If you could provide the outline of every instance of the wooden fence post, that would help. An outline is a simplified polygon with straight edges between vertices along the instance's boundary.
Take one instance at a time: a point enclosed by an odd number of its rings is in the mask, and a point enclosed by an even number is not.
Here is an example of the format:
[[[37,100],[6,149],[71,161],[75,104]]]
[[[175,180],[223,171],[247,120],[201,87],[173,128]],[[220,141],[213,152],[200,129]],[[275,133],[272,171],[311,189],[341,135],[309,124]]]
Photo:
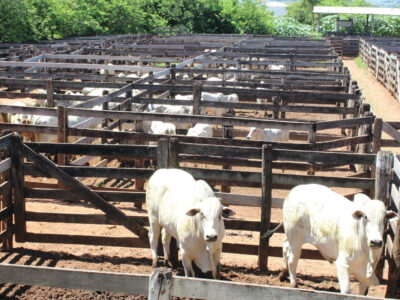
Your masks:
[[[153,99],[152,85],[154,81],[154,76],[152,71],[150,71],[148,77],[149,75],[149,82],[148,80],[149,85],[148,90],[148,97],[149,99]]]
[[[1,183],[8,182],[10,183],[8,188],[4,191],[2,195],[0,195],[1,199],[1,210],[12,206],[11,180],[11,172],[12,171],[8,170],[1,174]],[[1,232],[8,230],[9,234],[3,242],[2,249],[6,251],[10,251],[13,247],[12,219],[12,215],[1,222]],[[6,159],[10,158],[11,154],[9,149],[7,149],[2,151],[1,155],[1,159]],[[11,133],[7,131],[1,135],[5,135]]]
[[[169,268],[155,268],[149,278],[149,289],[148,300],[170,300],[170,295],[172,280],[172,270]]]
[[[382,134],[382,119],[380,118],[376,118],[374,123],[373,130],[373,143],[372,152],[374,153],[378,153],[379,149],[380,151],[382,140],[381,141]]]
[[[379,151],[376,156],[376,160],[375,183],[375,190],[374,199],[378,199],[384,202],[386,207],[389,207],[390,203],[390,189],[392,177],[392,169],[394,157],[392,152],[388,151]],[[380,281],[382,279],[383,275],[384,261],[383,257],[378,261],[375,272]],[[386,241],[386,233],[384,233],[384,241]]]
[[[308,138],[308,143],[312,144],[311,145],[311,149],[313,149],[313,151],[316,147],[316,139],[317,133],[316,126],[316,122],[314,122],[313,121],[311,130],[309,131]],[[308,171],[308,175],[315,175],[316,164],[314,163],[310,163],[310,168]]]
[[[52,78],[51,78],[46,81],[47,99],[47,106],[50,107],[54,107],[54,91]]]
[[[67,143],[68,139],[68,119],[67,112],[64,106],[59,106],[57,107],[58,115],[58,126],[57,139],[58,143]],[[66,155],[64,154],[57,154],[57,163],[60,165],[65,165],[66,163]]]
[[[108,102],[104,102],[102,105],[102,109],[103,111],[105,110],[109,110],[109,107]],[[105,118],[103,122],[102,123],[102,127],[104,128],[108,126],[109,120],[110,119]],[[103,137],[101,139],[101,143],[104,144],[108,143],[107,142],[107,139]]]
[[[261,238],[262,235],[269,230],[271,213],[272,197],[272,159],[273,149],[271,144],[264,144],[262,148],[262,193],[261,214],[260,231],[260,235],[258,253],[258,267],[261,271],[265,271],[269,268],[267,265],[268,261],[269,239],[267,240]]]
[[[231,139],[233,138],[233,127],[231,126],[225,126],[223,127],[224,131],[224,138]],[[221,185],[221,192],[226,193],[230,193],[230,186]],[[230,170],[232,168],[231,165],[223,165],[222,168],[226,170]]]
[[[194,83],[193,88],[193,115],[200,115],[200,110],[201,92],[201,83]]]
[[[376,160],[375,185],[375,191],[374,198],[383,201],[388,208],[390,198],[390,183],[392,179],[392,175],[391,171],[393,164],[393,153],[389,151],[380,151],[377,153]]]
[[[145,180],[141,179],[135,179],[135,189],[139,190],[143,190],[144,188],[144,186]],[[135,121],[135,131],[138,132],[143,132],[143,120],[139,120]],[[142,159],[139,159],[135,160],[135,167],[138,168],[143,168],[144,166],[144,160]],[[142,209],[142,203],[140,202],[135,202],[134,207],[140,210]],[[135,144],[141,144],[139,143],[141,142],[136,140]]]
[[[168,168],[169,158],[169,142],[167,138],[162,138],[158,140],[157,145],[157,169]]]
[[[13,193],[14,205],[15,232],[15,240],[18,242],[22,242],[25,240],[26,230],[25,202],[24,195],[24,175],[23,158],[22,151],[20,146],[22,141],[21,136],[11,136],[11,173]]]

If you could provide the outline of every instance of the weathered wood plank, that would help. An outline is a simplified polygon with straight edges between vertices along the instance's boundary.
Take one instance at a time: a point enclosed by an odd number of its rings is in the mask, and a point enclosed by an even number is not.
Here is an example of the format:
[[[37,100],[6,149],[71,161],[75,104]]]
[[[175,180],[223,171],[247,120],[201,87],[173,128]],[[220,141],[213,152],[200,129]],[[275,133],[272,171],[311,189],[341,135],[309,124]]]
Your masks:
[[[0,173],[2,173],[10,169],[11,167],[11,158],[8,158],[0,162]]]
[[[20,147],[21,143],[21,136],[11,136],[11,165],[12,163],[11,172],[11,179],[13,191],[14,208],[15,228],[15,240],[18,242],[24,242],[26,231],[25,209],[24,188],[24,180],[23,157],[22,152]]]
[[[0,194],[2,195],[6,193],[10,192],[11,186],[11,182],[12,181],[8,180],[3,182],[0,184]]]
[[[104,145],[82,144],[65,144],[43,143],[26,143],[30,148],[37,152],[42,152],[55,154],[56,153],[100,156],[123,157],[151,158],[156,158],[156,146],[128,145],[110,145],[102,144]]]
[[[148,67],[137,66],[117,65],[94,64],[72,63],[60,63],[38,62],[18,62],[4,61],[0,61],[0,67],[26,67],[30,68],[32,67],[45,68],[68,69],[74,69],[97,70],[102,70],[100,69],[108,70],[120,71],[141,72],[156,72],[164,70],[164,68]]]
[[[179,115],[171,114],[136,112],[118,112],[107,110],[109,111],[97,111],[85,109],[68,107],[67,109],[69,115],[73,115],[86,117],[107,118],[129,120],[147,120],[149,121],[156,120],[168,122],[189,123],[200,123],[215,124],[225,126],[235,126],[262,127],[277,128],[297,130],[303,130],[307,131],[311,128],[311,124],[307,122],[293,121],[266,120],[243,118],[218,117],[210,116]],[[343,122],[347,120],[339,120]],[[85,105],[89,102],[88,100]],[[96,105],[101,103],[96,103]],[[108,94],[107,96],[112,94]]]
[[[394,128],[387,123],[388,122],[382,121],[382,127],[383,131],[389,135],[398,142],[400,142],[400,133]]]
[[[317,128],[315,129],[319,130],[323,130],[335,128],[340,128],[351,127],[368,124],[373,124],[375,117],[376,116],[372,116],[370,117],[362,117],[350,119],[337,120],[333,121],[327,121],[317,122],[316,124]]]
[[[396,208],[399,213],[400,211],[400,193],[395,184],[392,184],[391,187],[391,202]]]
[[[130,274],[71,269],[55,268],[36,266],[29,266],[6,264],[0,264],[0,281],[4,283],[10,283],[28,285],[45,286],[63,288],[77,289],[99,291],[114,292],[132,294],[141,294],[146,295],[148,286],[148,275]]]
[[[149,275],[119,273],[99,271],[78,270],[33,266],[2,264],[0,266],[0,281],[6,283],[76,289],[133,294],[147,295],[149,284]],[[332,300],[363,299],[366,297],[355,295],[344,295],[337,293],[318,291],[314,291],[282,287],[244,283],[232,282],[204,279],[179,277],[177,276],[172,278],[171,296],[181,297],[211,299],[246,299],[253,300],[265,298],[306,299],[328,299]],[[370,299],[378,299],[373,297],[367,297]]]
[[[11,205],[7,207],[2,209],[1,211],[0,209],[0,221],[2,221],[12,216],[14,208],[14,206],[12,203]]]
[[[26,221],[41,222],[61,223],[80,224],[99,224],[104,225],[115,224],[104,215],[94,214],[79,214],[57,213],[33,212],[26,212]],[[225,228],[229,230],[240,230],[259,231],[260,226],[260,222],[254,221],[237,220],[233,219],[224,220]],[[130,218],[134,220],[143,226],[148,226],[149,224],[147,216],[130,216]],[[279,224],[275,223],[271,223],[270,227],[271,229]],[[280,230],[279,233],[283,233],[283,230]]]
[[[396,177],[400,179],[400,163],[399,156],[394,155],[393,162],[393,169],[395,173]]]
[[[111,168],[101,167],[95,168],[88,166],[57,166],[58,169],[73,177],[89,177],[112,178],[118,179],[121,178],[127,178],[146,179],[150,177],[154,170],[150,169],[128,168]],[[24,165],[25,170],[25,174],[34,176],[43,177],[47,177],[49,176],[46,170],[40,170],[36,165],[28,164]]]
[[[66,190],[59,189],[41,188],[32,188],[26,187],[24,194],[26,198],[37,198],[48,199],[63,200],[74,201],[85,200],[81,197],[77,196],[70,191]],[[100,191],[94,190],[93,192],[97,194],[107,201],[112,202],[145,202],[145,192],[120,191]]]
[[[10,133],[4,136],[0,137],[0,151],[2,151],[10,147],[11,145],[11,136],[13,136],[13,133]]]

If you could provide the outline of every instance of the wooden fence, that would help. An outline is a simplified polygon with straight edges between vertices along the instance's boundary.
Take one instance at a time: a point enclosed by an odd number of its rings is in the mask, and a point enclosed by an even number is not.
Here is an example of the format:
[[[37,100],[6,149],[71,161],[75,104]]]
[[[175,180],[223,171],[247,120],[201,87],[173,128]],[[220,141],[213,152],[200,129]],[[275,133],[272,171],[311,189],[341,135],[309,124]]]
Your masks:
[[[386,87],[393,96],[398,100],[400,100],[400,83],[399,78],[400,68],[398,56],[400,52],[400,40],[393,38],[380,39],[376,38],[361,38],[360,43],[360,55],[363,60],[368,66],[370,70],[376,77],[379,82]]]
[[[359,52],[359,42],[360,38],[358,36],[352,37],[354,36],[329,36],[331,37],[327,37],[327,38],[330,42],[332,46],[338,54],[344,57],[347,56],[358,56]]]
[[[91,224],[109,224],[109,218],[99,215],[87,216],[47,213],[38,213],[25,211],[24,198],[39,198],[77,201],[86,200],[98,207],[95,197],[103,199],[102,204],[117,201],[144,202],[144,192],[119,192],[93,191],[91,197],[72,177],[130,178],[141,179],[149,178],[154,170],[139,168],[117,168],[69,166],[57,166],[36,153],[91,155],[112,158],[119,157],[157,159],[159,167],[178,167],[180,161],[194,161],[200,157],[204,163],[223,164],[235,164],[235,161],[259,160],[262,172],[250,171],[191,168],[182,167],[196,178],[205,180],[212,184],[229,186],[254,187],[262,189],[262,197],[235,195],[223,193],[219,194],[225,204],[261,207],[261,222],[232,220],[226,221],[226,228],[233,230],[246,230],[260,232],[260,235],[277,224],[271,224],[269,219],[271,208],[282,208],[282,199],[272,199],[272,190],[276,188],[287,189],[302,183],[318,183],[330,186],[374,190],[375,179],[360,177],[340,177],[280,174],[273,171],[281,162],[290,166],[290,162],[319,163],[339,165],[354,163],[368,165],[375,165],[375,154],[359,154],[273,149],[272,145],[265,145],[261,148],[247,148],[179,143],[175,141],[160,140],[158,146],[96,145],[48,144],[32,143],[27,146],[14,141],[11,160],[15,162],[12,175],[15,191],[15,225],[16,241],[23,242],[68,243],[132,247],[148,247],[147,238],[120,238],[62,235],[30,233],[26,231],[25,221],[44,222],[57,222]],[[268,242],[260,239],[259,245],[243,245],[224,243],[223,251],[233,253],[259,255],[259,268],[266,269],[268,256],[281,256],[281,247],[268,247]],[[56,178],[71,190],[63,190],[56,186],[45,188],[39,184],[24,183],[24,175]],[[129,217],[117,215],[107,206],[103,211],[111,213],[111,220],[122,225],[132,222],[140,226],[147,226],[146,217]],[[302,258],[321,259],[320,254],[314,250],[303,250]],[[23,155],[34,163],[23,163]],[[135,234],[142,232],[134,229]],[[229,157],[235,158],[230,162]],[[379,167],[376,172],[381,172]]]

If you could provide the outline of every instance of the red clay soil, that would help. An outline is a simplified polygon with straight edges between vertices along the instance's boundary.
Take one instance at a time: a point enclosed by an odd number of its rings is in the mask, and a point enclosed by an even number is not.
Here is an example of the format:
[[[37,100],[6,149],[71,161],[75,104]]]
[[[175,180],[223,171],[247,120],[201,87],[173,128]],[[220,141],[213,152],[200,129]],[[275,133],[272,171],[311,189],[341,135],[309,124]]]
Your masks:
[[[26,243],[15,243],[13,251],[9,252],[0,252],[0,261],[6,263],[81,269],[151,274],[151,254],[149,249],[145,249],[93,246]],[[281,286],[289,286],[288,282],[281,283],[277,277],[282,265],[282,258],[270,257],[268,263],[269,271],[262,273],[257,268],[257,256],[222,253],[222,280],[276,285]],[[146,297],[130,295],[64,289],[3,284],[0,288],[0,299],[121,299],[146,299]],[[375,114],[383,116],[385,120],[396,120],[400,114],[400,107],[398,102],[378,83],[370,78],[368,72],[357,68],[353,61],[345,61],[345,65],[349,67],[354,78],[359,81],[360,86],[373,108]],[[339,292],[335,265],[324,261],[300,260],[298,270],[299,288]],[[130,233],[124,227],[113,225],[84,225],[29,222],[27,228],[29,232],[80,235],[96,235],[100,236],[129,237]],[[51,200],[29,199],[27,203],[27,210],[41,212],[90,213],[101,213],[87,205],[80,205]],[[258,236],[256,232],[236,231],[227,230],[225,241],[233,243],[258,244]],[[260,210],[248,207],[232,207],[237,213],[236,218],[248,220],[260,220]],[[128,215],[137,214],[145,216],[145,212],[138,212],[129,204],[116,204]],[[384,296],[386,285],[380,285],[369,290],[369,296]],[[233,192],[246,194],[259,195],[259,189],[244,189],[234,188]],[[276,234],[271,238],[270,245],[282,246],[283,234]],[[281,210],[273,209],[272,216],[272,221],[279,221],[281,217]],[[353,279],[351,285],[353,293],[358,293],[358,283]],[[183,275],[183,268],[181,267],[173,272],[178,275]],[[285,196],[284,192],[277,192],[274,196]],[[53,180],[43,179],[45,183]]]

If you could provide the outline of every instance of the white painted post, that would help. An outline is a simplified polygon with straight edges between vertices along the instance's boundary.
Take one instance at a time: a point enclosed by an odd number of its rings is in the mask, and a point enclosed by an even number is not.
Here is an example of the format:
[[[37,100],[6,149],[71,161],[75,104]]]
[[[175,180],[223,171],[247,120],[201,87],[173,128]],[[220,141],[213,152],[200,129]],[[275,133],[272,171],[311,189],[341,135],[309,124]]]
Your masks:
[[[172,270],[169,268],[162,267],[154,269],[149,279],[149,289],[148,300],[170,300],[170,294],[172,279]]]

